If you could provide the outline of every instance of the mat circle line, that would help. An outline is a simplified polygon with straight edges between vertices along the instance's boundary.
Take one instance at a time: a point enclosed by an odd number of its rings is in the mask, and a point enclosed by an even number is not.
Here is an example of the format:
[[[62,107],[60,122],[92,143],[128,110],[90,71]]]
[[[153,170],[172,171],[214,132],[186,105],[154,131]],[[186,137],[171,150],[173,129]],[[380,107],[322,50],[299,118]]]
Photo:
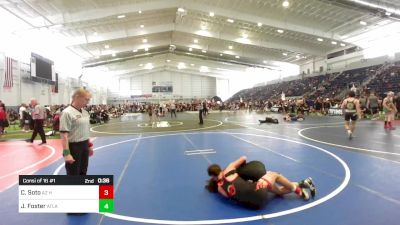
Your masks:
[[[183,125],[184,123],[180,121],[166,121],[171,124],[170,125],[169,127],[174,127]],[[148,124],[150,123],[140,123],[136,126],[143,128],[144,126],[144,128],[148,128],[153,127]],[[162,120],[161,122],[163,122]]]
[[[245,222],[253,221],[278,217],[295,213],[314,207],[325,202],[339,194],[349,183],[351,175],[349,167],[341,158],[325,149],[309,144],[293,140],[282,138],[264,135],[242,133],[220,132],[203,132],[200,134],[220,134],[237,135],[254,136],[279,140],[295,143],[307,146],[323,152],[331,156],[341,164],[345,172],[345,176],[341,184],[334,190],[332,192],[321,198],[305,205],[282,211],[274,213],[254,216],[229,219],[206,220],[182,221],[141,218],[121,215],[113,213],[98,213],[111,218],[127,221],[154,224],[183,225],[217,224],[221,224]],[[181,134],[165,134],[161,135],[158,135],[134,138],[101,146],[94,149],[97,151],[112,146],[124,143],[145,139],[177,135],[183,135]],[[54,171],[53,175],[57,175],[64,165],[64,162]],[[194,133],[184,133],[187,134],[199,134],[199,132]]]
[[[134,134],[153,133],[173,133],[191,131],[195,131],[214,128],[221,126],[223,123],[222,121],[210,119],[206,119],[203,121],[214,121],[219,123],[216,125],[205,127],[196,128],[190,129],[181,130],[167,131],[158,131],[142,132],[113,132],[97,131],[93,129],[95,128],[107,125],[106,124],[102,125],[95,126],[90,128],[90,131],[95,133],[108,134],[126,134],[124,135]],[[124,123],[122,122],[117,122],[120,123]],[[118,124],[116,123],[111,123],[114,124]]]
[[[345,148],[360,151],[369,152],[373,153],[382,154],[393,155],[400,156],[400,153],[388,152],[381,151],[377,150],[362,148],[349,146],[337,144],[329,142],[326,142],[319,140],[311,138],[303,134],[303,131],[313,129],[329,127],[341,127],[338,125],[336,126],[320,126],[304,128],[298,131],[298,135],[305,139],[315,142],[332,146],[337,147]]]

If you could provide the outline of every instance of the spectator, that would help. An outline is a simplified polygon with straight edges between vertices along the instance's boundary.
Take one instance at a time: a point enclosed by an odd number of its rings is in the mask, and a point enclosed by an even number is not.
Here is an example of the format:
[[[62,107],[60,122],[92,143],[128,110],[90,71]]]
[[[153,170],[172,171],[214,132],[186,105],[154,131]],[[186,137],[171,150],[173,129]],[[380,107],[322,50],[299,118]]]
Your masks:
[[[0,138],[5,132],[4,128],[9,126],[8,125],[7,115],[3,105],[5,104],[0,104]]]

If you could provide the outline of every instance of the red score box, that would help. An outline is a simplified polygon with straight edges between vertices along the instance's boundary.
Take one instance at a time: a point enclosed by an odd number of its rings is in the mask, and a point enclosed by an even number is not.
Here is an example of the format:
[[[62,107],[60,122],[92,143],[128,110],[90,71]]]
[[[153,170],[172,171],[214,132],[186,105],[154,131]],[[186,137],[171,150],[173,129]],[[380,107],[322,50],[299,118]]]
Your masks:
[[[113,199],[113,185],[100,185],[99,188],[99,199]]]

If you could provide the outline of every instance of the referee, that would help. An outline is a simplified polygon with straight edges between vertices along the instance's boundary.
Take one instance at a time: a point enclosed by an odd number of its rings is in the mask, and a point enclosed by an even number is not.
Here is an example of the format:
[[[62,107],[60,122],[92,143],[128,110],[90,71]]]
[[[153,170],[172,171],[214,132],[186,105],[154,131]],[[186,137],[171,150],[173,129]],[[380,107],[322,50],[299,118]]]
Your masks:
[[[92,145],[89,140],[90,122],[89,123],[90,118],[89,113],[83,109],[88,103],[90,101],[91,95],[87,90],[81,88],[76,90],[73,95],[71,105],[63,110],[60,120],[60,131],[63,150],[63,154],[67,175],[87,175],[89,156],[93,155],[93,150]]]
[[[47,118],[46,113],[46,108],[39,104],[37,100],[33,98],[30,103],[33,108],[32,115],[32,116],[34,123],[34,129],[31,138],[26,140],[28,142],[33,143],[33,142],[37,135],[38,133],[40,136],[42,141],[43,142],[38,145],[46,144],[46,140],[45,133],[43,127],[44,120]]]

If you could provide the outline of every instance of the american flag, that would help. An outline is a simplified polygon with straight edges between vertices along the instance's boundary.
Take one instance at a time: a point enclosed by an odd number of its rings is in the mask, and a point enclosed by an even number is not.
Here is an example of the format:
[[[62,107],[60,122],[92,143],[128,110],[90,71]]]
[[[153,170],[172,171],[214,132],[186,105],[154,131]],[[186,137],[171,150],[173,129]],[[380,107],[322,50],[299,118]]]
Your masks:
[[[13,86],[13,63],[15,60],[9,57],[5,57],[4,74],[4,82],[3,87],[6,88],[12,88]]]

